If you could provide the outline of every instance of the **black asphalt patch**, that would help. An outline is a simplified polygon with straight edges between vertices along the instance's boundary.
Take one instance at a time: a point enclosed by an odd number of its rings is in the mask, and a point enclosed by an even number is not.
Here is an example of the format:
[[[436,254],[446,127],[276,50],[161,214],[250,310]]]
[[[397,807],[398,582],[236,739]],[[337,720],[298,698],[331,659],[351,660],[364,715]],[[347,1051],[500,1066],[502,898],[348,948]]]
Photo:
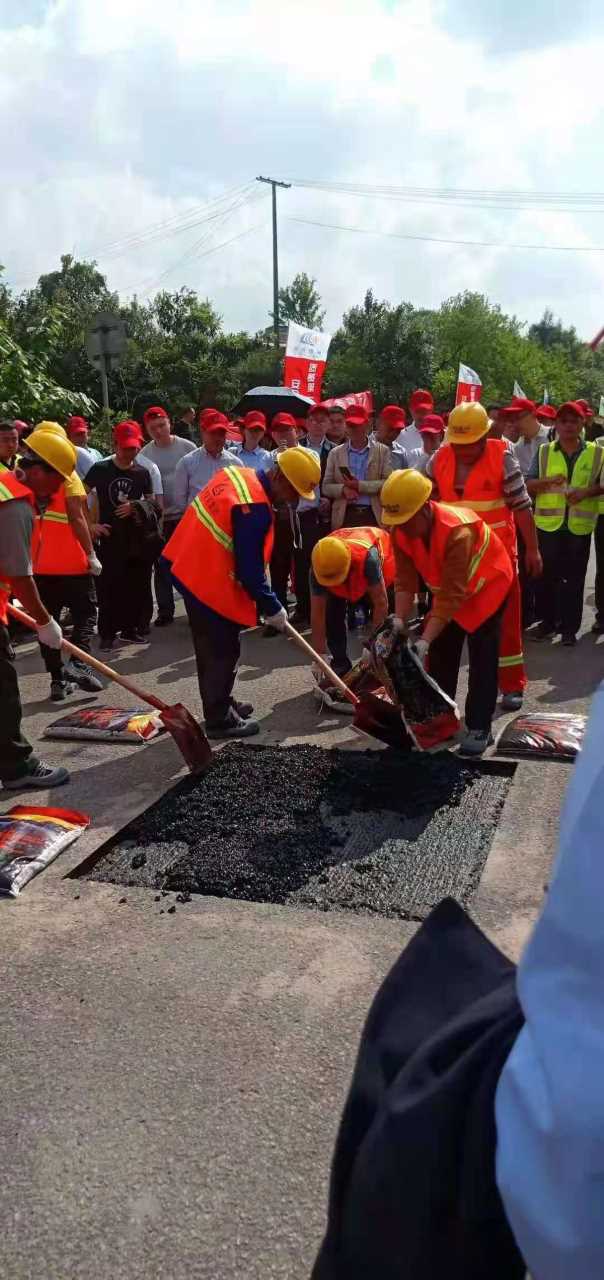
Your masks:
[[[256,901],[300,905],[324,910],[347,909],[366,914],[421,919],[447,894],[466,906],[479,883],[514,767],[492,763],[486,770],[461,761],[448,753],[402,756],[393,751],[348,752],[311,746],[269,747],[230,744],[218,753],[207,774],[182,781],[101,848],[92,867],[89,861],[80,870],[89,878],[112,883]]]

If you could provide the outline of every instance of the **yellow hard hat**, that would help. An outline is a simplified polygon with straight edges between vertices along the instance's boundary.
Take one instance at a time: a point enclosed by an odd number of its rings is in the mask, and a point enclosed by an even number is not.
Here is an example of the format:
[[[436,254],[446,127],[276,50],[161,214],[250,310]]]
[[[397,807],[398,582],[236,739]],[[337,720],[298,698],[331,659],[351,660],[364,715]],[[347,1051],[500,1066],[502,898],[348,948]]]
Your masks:
[[[328,587],[341,585],[348,575],[351,563],[351,552],[349,546],[338,537],[326,536],[318,541],[313,549],[311,558],[314,574],[320,585]]]
[[[382,505],[382,520],[385,525],[395,525],[404,524],[415,515],[429,498],[433,487],[431,481],[419,471],[411,469],[393,471],[382,486],[380,497]]]
[[[321,469],[319,461],[315,453],[301,446],[295,446],[285,450],[276,456],[276,464],[290,483],[297,491],[301,497],[311,501],[315,496],[315,488],[321,481]]]
[[[473,444],[482,438],[489,430],[490,422],[488,415],[483,405],[478,402],[466,402],[457,406],[451,411],[448,421],[445,442],[451,444]]]
[[[37,424],[34,429],[36,431],[42,431],[56,435],[68,440],[67,431],[58,422],[45,420]]]
[[[64,433],[60,435],[54,429],[48,430],[37,427],[27,438],[25,442],[26,447],[38,456],[66,479],[72,476],[77,460],[76,450]],[[59,424],[52,424],[53,428]]]

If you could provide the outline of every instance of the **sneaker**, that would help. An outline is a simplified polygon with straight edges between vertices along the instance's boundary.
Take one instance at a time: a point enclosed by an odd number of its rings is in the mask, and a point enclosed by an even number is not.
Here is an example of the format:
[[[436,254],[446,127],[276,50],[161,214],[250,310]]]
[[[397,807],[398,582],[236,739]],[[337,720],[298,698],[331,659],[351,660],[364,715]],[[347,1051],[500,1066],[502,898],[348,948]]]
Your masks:
[[[77,687],[75,681],[69,680],[51,680],[50,698],[54,702],[60,702],[64,700],[69,696],[74,693]]]
[[[604,620],[599,620],[597,617],[591,627],[591,632],[597,635],[604,634]]]
[[[253,713],[254,709],[253,705],[250,703],[243,703],[231,698],[231,705],[239,717],[244,720],[248,720]]]
[[[316,682],[313,691],[315,699],[319,702],[320,706],[334,713],[353,716],[356,710],[355,705],[348,700],[342,692],[326,681],[325,684]]]
[[[542,621],[535,629],[528,632],[526,637],[534,641],[543,641],[552,638],[556,633],[555,628],[549,624]]]
[[[577,638],[575,634],[570,633],[562,634],[561,642],[563,646],[567,647],[571,647],[575,646],[577,642]]]
[[[466,729],[460,740],[459,750],[459,754],[464,756],[475,757],[482,756],[487,747],[493,744],[494,740],[493,736],[490,730],[478,730]]]
[[[68,770],[63,767],[52,767],[40,762],[33,770],[14,779],[3,781],[3,788],[7,790],[14,790],[55,787],[66,783],[71,779]]]
[[[507,711],[517,711],[521,709],[523,702],[523,691],[512,691],[503,694],[501,701],[502,708]]]
[[[219,739],[242,738],[254,736],[259,733],[259,724],[252,720],[245,720],[240,717],[235,710],[231,707],[224,721],[213,725],[205,724],[205,731],[208,738],[213,739]]]
[[[139,643],[145,638],[139,629],[134,628],[130,631],[123,630],[120,632],[121,640],[125,643]]]
[[[157,627],[163,627],[171,625],[174,621],[174,615],[165,615],[159,614],[156,618],[154,624]]]
[[[140,624],[136,629],[137,633],[141,639],[145,639],[149,637],[151,633],[150,629],[150,625]]]
[[[82,661],[73,659],[64,665],[69,679],[73,680],[80,689],[90,692],[98,692],[103,690],[104,686],[102,682],[89,666]]]

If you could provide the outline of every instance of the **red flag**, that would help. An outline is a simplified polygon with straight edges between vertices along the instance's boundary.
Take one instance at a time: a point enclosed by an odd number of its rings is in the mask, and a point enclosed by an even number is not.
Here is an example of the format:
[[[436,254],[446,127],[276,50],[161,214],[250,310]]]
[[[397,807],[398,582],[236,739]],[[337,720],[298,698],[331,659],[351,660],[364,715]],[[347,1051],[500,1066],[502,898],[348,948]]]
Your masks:
[[[373,395],[371,391],[362,391],[364,392],[351,393],[338,397],[327,399],[322,402],[330,408],[338,406],[344,410],[348,407],[353,405],[365,408],[370,415],[373,413]]]
[[[460,362],[459,367],[456,397],[455,403],[457,405],[464,402],[480,400],[482,389],[480,377],[473,369]]]
[[[592,341],[588,345],[591,350],[595,352],[604,338],[604,326],[596,335]]]
[[[326,365],[331,336],[320,331],[306,328],[290,321],[284,364],[284,385],[290,387],[300,395],[311,397],[317,403],[320,399],[321,386]]]

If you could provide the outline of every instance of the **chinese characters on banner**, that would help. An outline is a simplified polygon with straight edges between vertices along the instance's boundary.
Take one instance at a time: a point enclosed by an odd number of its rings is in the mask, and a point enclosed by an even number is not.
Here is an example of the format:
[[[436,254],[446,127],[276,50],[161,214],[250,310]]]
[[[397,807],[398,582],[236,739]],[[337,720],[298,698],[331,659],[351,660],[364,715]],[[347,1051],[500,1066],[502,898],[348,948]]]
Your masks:
[[[290,321],[284,363],[284,384],[299,394],[310,397],[317,403],[320,399],[321,385],[325,370],[331,335],[315,330],[309,329]]]
[[[482,389],[482,385],[479,375],[470,367],[460,363],[459,367],[457,389],[455,404],[480,400]]]
[[[350,406],[360,406],[366,409],[369,414],[373,414],[373,395],[371,391],[362,391],[364,392],[348,393],[338,397],[327,399],[323,402],[328,408],[338,406],[344,410]]]

